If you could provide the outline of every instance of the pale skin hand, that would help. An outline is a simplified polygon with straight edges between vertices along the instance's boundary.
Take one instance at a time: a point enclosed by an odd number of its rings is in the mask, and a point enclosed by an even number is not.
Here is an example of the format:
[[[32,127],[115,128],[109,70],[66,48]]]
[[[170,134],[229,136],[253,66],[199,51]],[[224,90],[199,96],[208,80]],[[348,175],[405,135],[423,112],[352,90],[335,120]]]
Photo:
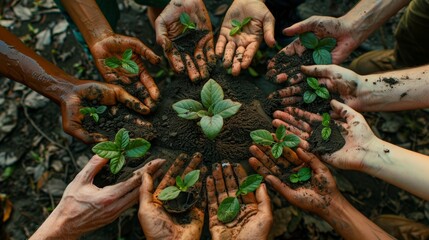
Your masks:
[[[165,161],[160,159],[154,160],[148,163],[140,169],[134,172],[133,176],[126,181],[110,186],[99,188],[92,183],[95,176],[108,161],[95,155],[67,187],[59,204],[38,230],[34,234],[30,239],[77,239],[83,234],[101,227],[112,222],[124,211],[137,203],[139,195],[139,188],[143,173],[150,174],[155,174]]]
[[[226,69],[232,66],[232,75],[237,76],[242,69],[248,68],[263,39],[272,48],[276,42],[274,38],[274,33],[275,19],[262,0],[234,0],[226,14],[221,27],[219,38],[216,45],[216,54],[219,58],[223,56],[223,64]],[[230,22],[234,19],[241,22],[248,17],[252,17],[250,23],[243,27],[240,33],[230,36],[230,32],[233,27]]]
[[[199,153],[195,153],[186,168],[181,172],[188,160],[187,154],[181,154],[172,165],[154,192],[153,179],[151,175],[146,173],[143,176],[143,183],[140,189],[140,198],[139,219],[145,235],[146,239],[193,239],[198,238],[201,234],[202,228],[204,221],[204,216],[205,202],[204,197],[191,208],[188,214],[192,221],[188,224],[177,222],[176,218],[165,211],[160,200],[157,197],[163,189],[169,186],[175,185],[175,179],[179,174],[183,177],[189,172],[198,168],[202,161],[202,155]],[[207,170],[205,166],[201,167],[200,179],[195,186],[201,192],[202,184],[202,180]],[[204,192],[199,195],[204,196]]]
[[[236,219],[229,223],[224,224],[218,220],[217,213],[220,204],[226,197],[233,197],[238,189],[239,183],[242,183],[247,176],[246,172],[240,164],[234,164],[232,165],[228,162],[223,162],[222,165],[218,163],[213,165],[213,176],[208,177],[206,183],[209,207],[209,220],[211,236],[213,240],[232,239],[240,239],[244,240],[251,239],[267,239],[270,230],[272,225],[272,214],[270,201],[265,184],[261,184],[255,193],[249,193],[239,198],[240,203],[243,204]]]
[[[216,57],[214,53],[214,48],[212,28],[209,16],[203,1],[201,0],[172,0],[165,8],[158,17],[155,22],[156,38],[157,43],[162,46],[165,54],[169,61],[171,66],[175,72],[180,73],[187,72],[191,81],[195,82],[209,77],[209,72],[210,66],[214,65],[216,61]],[[183,33],[184,27],[180,21],[180,15],[183,13],[187,13],[190,17],[191,21],[196,24],[196,30],[205,30],[207,31],[206,35],[201,38],[195,47],[194,56],[184,53],[184,60],[181,56],[181,54],[172,41]]]

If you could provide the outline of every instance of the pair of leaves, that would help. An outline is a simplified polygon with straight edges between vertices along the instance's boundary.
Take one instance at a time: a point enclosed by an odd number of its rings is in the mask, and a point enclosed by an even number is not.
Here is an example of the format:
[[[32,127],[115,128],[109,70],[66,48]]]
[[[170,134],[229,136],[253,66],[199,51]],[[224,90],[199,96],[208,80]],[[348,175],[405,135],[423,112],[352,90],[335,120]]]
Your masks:
[[[122,128],[117,133],[115,136],[115,142],[110,141],[102,142],[95,145],[91,150],[98,155],[103,158],[110,159],[110,169],[113,174],[117,173],[121,170],[125,163],[125,157],[135,158],[144,156],[151,146],[150,142],[149,142],[142,138],[130,139],[129,133],[126,129]]]
[[[326,141],[328,140],[330,136],[332,131],[330,127],[330,121],[331,119],[329,114],[327,113],[323,113],[322,117],[322,124],[324,127],[322,129],[321,133],[322,139]]]
[[[330,97],[329,90],[328,92],[327,88],[320,86],[318,81],[317,79],[312,77],[308,77],[306,81],[307,81],[307,83],[314,91],[314,92],[309,90],[305,92],[304,91],[303,98],[304,102],[308,104],[313,102],[316,98],[318,96],[324,99],[329,99]]]
[[[257,174],[253,174],[248,176],[240,185],[236,193],[236,197],[228,197],[223,200],[219,206],[217,216],[220,221],[224,223],[228,223],[234,220],[237,216],[240,210],[240,205],[237,197],[241,195],[245,195],[256,190],[260,185],[263,179],[262,175]]]
[[[285,147],[293,148],[298,146],[300,142],[299,137],[293,134],[286,134],[286,130],[284,125],[282,125],[277,128],[276,133],[277,143],[274,139],[272,135],[269,131],[261,129],[262,130],[256,130],[251,132],[250,135],[253,141],[257,144],[268,146],[272,146],[271,151],[272,155],[276,158],[278,158],[282,155],[284,146]]]
[[[114,69],[120,67],[124,69],[128,72],[132,74],[138,74],[139,72],[139,67],[135,61],[131,60],[132,54],[132,49],[126,49],[122,55],[122,59],[120,59],[116,57],[112,57],[105,59],[104,63],[107,66]]]
[[[245,17],[242,22],[239,21],[235,19],[231,20],[231,24],[233,28],[231,30],[229,34],[231,36],[233,36],[240,33],[243,27],[250,23],[250,22],[252,19],[252,17]]]
[[[200,170],[194,170],[185,175],[183,179],[179,176],[176,177],[176,186],[170,186],[162,190],[158,196],[158,199],[163,201],[172,200],[178,197],[178,196],[182,191],[186,191],[191,187],[195,185],[199,178],[200,174]]]
[[[93,118],[95,122],[98,122],[99,120],[99,114],[101,114],[105,112],[107,108],[107,107],[103,105],[96,108],[94,107],[84,107],[79,110],[81,114],[87,115],[88,114]]]
[[[189,29],[196,29],[196,25],[193,21],[192,23],[190,16],[187,13],[183,12],[180,16],[180,21],[184,28],[182,32],[183,33],[187,31]]]
[[[301,35],[300,33],[299,38],[304,47],[308,49],[313,49],[313,59],[316,64],[321,65],[331,64],[332,62],[332,57],[330,52],[333,50],[336,45],[336,39],[332,38],[324,38],[319,40],[315,34],[311,32],[307,32],[302,34]]]
[[[290,182],[295,183],[308,181],[311,177],[312,173],[311,169],[307,167],[304,167],[300,169],[299,170],[296,174],[291,174],[289,178]]]

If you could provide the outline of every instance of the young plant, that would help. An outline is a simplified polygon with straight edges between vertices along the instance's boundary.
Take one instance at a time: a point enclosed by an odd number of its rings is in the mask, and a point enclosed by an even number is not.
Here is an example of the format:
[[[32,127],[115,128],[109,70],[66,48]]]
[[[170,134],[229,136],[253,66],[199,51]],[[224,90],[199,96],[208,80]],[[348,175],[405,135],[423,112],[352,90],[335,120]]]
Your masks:
[[[222,87],[217,82],[210,78],[204,85],[201,92],[201,97],[202,103],[192,99],[185,99],[175,103],[172,105],[173,109],[177,112],[179,117],[190,120],[202,118],[199,123],[205,136],[211,140],[213,140],[220,132],[223,126],[223,120],[236,114],[242,105],[238,102],[235,102],[229,99],[224,99],[224,93]]]
[[[297,173],[293,174],[290,175],[289,179],[291,183],[295,183],[308,181],[311,177],[312,173],[310,168],[306,167],[302,167],[304,168],[299,169]]]
[[[130,139],[129,133],[126,129],[122,128],[117,133],[115,137],[115,141],[111,141],[101,142],[95,145],[91,150],[98,155],[103,158],[110,159],[110,171],[114,174],[118,173],[121,170],[125,163],[125,157],[136,158],[144,156],[151,146],[150,142],[149,142],[142,138]]]
[[[111,57],[104,60],[105,65],[109,67],[114,69],[120,67],[122,68],[131,74],[138,74],[139,72],[139,67],[135,61],[131,60],[132,54],[132,49],[126,49],[122,55],[122,59],[116,58],[118,57]]]
[[[329,114],[327,113],[323,113],[322,118],[323,116],[322,122],[323,128],[321,132],[322,139],[326,141],[330,139],[329,138],[331,134],[330,121],[331,119]]]
[[[253,174],[248,176],[240,185],[236,193],[236,197],[228,197],[223,200],[219,206],[217,216],[220,221],[224,223],[228,223],[234,220],[237,216],[240,210],[240,204],[237,197],[241,195],[245,195],[256,190],[260,185],[263,179],[262,175],[257,174]]]
[[[176,186],[171,186],[167,187],[161,191],[158,197],[158,199],[163,201],[172,200],[178,197],[181,191],[182,192],[186,192],[190,187],[194,186],[197,181],[198,181],[200,173],[200,170],[194,170],[185,175],[183,179],[179,176],[176,177]]]
[[[186,32],[188,29],[192,29],[194,30],[196,29],[196,25],[195,23],[191,21],[190,17],[187,13],[183,12],[180,16],[180,21],[184,28],[182,33]]]
[[[107,107],[103,105],[96,108],[94,107],[84,107],[79,110],[81,114],[85,115],[89,114],[89,116],[93,118],[95,122],[98,122],[99,120],[99,114],[101,114],[105,112],[107,108]]]
[[[304,102],[308,104],[313,102],[316,98],[318,96],[324,99],[329,99],[330,97],[329,90],[328,92],[327,88],[320,86],[318,81],[317,79],[312,77],[308,77],[307,80],[307,84],[313,89],[311,90],[306,90],[308,91],[304,92],[303,97]]]
[[[332,38],[328,38],[318,39],[316,35],[314,33],[310,32],[306,32],[299,35],[299,38],[303,46],[308,49],[312,49],[314,50],[313,55],[313,59],[316,64],[321,65],[332,64],[332,59],[331,52],[334,48],[336,45],[336,39]]]
[[[231,30],[229,34],[231,36],[233,36],[240,33],[243,27],[250,23],[250,22],[252,19],[252,17],[245,17],[242,22],[239,21],[235,19],[231,20],[231,24],[233,28]]]
[[[250,135],[253,141],[257,144],[268,146],[271,146],[271,152],[274,157],[278,158],[282,155],[284,146],[285,147],[293,148],[298,146],[300,142],[299,137],[293,134],[286,134],[286,130],[283,124],[276,129],[276,133],[277,143],[274,139],[272,135],[269,131],[263,129],[252,131]]]

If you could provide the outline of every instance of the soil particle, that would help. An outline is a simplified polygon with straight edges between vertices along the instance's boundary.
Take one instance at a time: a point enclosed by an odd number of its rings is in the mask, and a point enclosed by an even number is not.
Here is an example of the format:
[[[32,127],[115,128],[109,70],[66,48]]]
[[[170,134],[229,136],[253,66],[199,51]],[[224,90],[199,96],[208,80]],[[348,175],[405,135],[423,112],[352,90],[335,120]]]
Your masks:
[[[390,87],[394,88],[393,87],[393,85],[397,84],[398,83],[400,82],[396,79],[394,78],[383,78],[382,81],[390,85]]]
[[[319,154],[328,154],[333,153],[340,149],[345,145],[345,141],[341,133],[339,128],[332,120],[330,124],[331,131],[331,135],[327,141],[323,140],[321,133],[324,126],[319,122],[312,126],[313,130],[312,134],[308,140],[310,144],[310,151]]]

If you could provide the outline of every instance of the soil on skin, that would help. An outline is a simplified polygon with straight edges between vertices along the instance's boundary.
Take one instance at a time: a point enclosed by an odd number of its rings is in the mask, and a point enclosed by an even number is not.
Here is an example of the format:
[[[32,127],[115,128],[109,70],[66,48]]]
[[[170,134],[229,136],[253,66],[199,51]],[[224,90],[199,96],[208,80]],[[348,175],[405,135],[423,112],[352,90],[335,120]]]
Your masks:
[[[306,188],[311,188],[311,182],[309,181],[293,183],[290,180],[290,175],[294,174],[298,171],[295,172],[294,170],[297,166],[290,165],[289,167],[285,168],[280,167],[282,173],[279,177],[280,180],[292,189],[296,189],[301,187]]]
[[[167,212],[176,214],[188,212],[187,211],[192,208],[199,199],[199,195],[197,191],[196,190],[194,191],[180,192],[179,196],[177,198],[163,202],[163,206]]]
[[[184,33],[173,40],[173,46],[176,47],[178,51],[179,51],[183,59],[183,54],[187,54],[194,57],[194,53],[195,47],[198,43],[208,32],[207,30],[196,30],[190,29]]]
[[[319,122],[311,127],[314,129],[308,141],[310,144],[310,151],[321,155],[324,154],[329,154],[335,152],[340,149],[345,145],[345,141],[340,131],[339,126],[333,121],[330,122],[331,134],[327,141],[322,139],[322,135],[321,133],[324,126]]]
[[[286,55],[283,51],[280,52],[274,56],[273,60],[275,64],[273,69],[275,74],[271,74],[266,77],[272,82],[276,82],[276,75],[283,73],[287,73],[289,78],[296,78],[298,73],[301,73],[301,65],[315,65],[314,61],[312,57],[313,50],[306,50],[300,57],[296,54],[291,56]]]

